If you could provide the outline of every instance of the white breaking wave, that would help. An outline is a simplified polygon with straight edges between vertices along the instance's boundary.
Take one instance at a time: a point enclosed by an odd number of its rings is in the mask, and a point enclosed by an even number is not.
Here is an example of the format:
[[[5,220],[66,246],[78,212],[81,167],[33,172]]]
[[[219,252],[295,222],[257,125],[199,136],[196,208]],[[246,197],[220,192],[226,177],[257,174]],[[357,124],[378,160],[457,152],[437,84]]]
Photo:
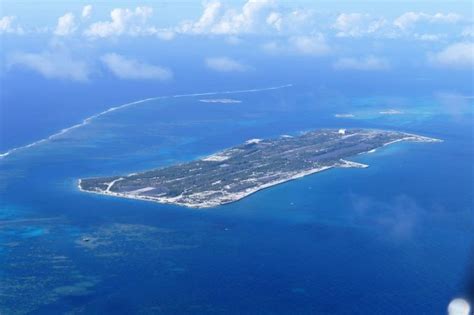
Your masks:
[[[170,98],[192,97],[197,96],[217,95],[222,94],[226,94],[249,93],[258,92],[288,88],[293,86],[293,84],[286,84],[286,85],[264,88],[255,89],[239,90],[235,90],[215,92],[209,92],[189,94],[181,94],[169,96],[161,96],[148,98],[128,103],[114,107],[112,107],[106,110],[86,118],[81,122],[70,127],[63,129],[56,133],[51,135],[46,138],[33,142],[29,144],[13,148],[3,153],[0,153],[0,159],[4,158],[10,155],[15,152],[33,147],[49,141],[67,133],[72,130],[79,128],[88,124],[92,121],[111,112],[119,110],[135,105],[151,101]]]

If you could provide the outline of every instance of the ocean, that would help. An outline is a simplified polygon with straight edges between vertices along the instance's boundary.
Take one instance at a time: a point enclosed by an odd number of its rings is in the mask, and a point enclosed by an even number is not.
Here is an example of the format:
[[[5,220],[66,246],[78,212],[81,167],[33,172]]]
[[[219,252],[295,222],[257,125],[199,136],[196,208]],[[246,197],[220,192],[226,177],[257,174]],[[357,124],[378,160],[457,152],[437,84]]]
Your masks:
[[[388,95],[377,94],[340,97],[321,87],[316,93],[312,85],[297,83],[290,87],[261,91],[150,100],[102,115],[83,125],[33,147],[19,150],[0,160],[0,314],[61,314],[66,312],[84,314],[444,314],[450,299],[466,294],[468,269],[472,260],[473,196],[473,150],[472,107],[446,107],[434,96],[408,95],[403,102]],[[371,166],[365,169],[333,169],[262,190],[237,202],[210,209],[194,209],[85,193],[77,190],[78,178],[126,174],[179,163],[202,157],[253,138],[265,138],[323,128],[356,128],[361,127],[399,130],[442,139],[443,143],[397,143],[351,159]],[[107,108],[103,103],[95,112],[87,106],[80,115],[69,115],[55,128],[49,127],[36,135],[30,133],[2,145],[3,151],[38,140],[84,119]],[[199,102],[205,98],[231,98],[242,102],[228,104]],[[135,100],[130,98],[109,106],[117,106]],[[235,90],[248,89],[249,85],[236,86]],[[396,109],[397,113],[383,114],[387,109]]]

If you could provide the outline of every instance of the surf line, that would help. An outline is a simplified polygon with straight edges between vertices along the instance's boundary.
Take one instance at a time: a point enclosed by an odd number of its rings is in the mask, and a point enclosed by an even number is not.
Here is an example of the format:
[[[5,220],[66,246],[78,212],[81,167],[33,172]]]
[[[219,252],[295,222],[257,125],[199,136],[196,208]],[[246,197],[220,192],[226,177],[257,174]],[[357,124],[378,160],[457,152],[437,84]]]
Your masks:
[[[0,159],[4,158],[18,151],[28,149],[47,142],[67,133],[72,130],[82,127],[90,123],[94,120],[109,113],[132,106],[151,101],[164,99],[201,96],[225,94],[251,93],[282,89],[292,87],[293,83],[284,85],[262,88],[253,89],[235,90],[208,92],[189,94],[180,94],[168,96],[162,96],[147,98],[113,107],[86,118],[79,123],[67,128],[61,129],[60,131],[49,136],[29,144],[13,148],[3,153],[0,153]]]

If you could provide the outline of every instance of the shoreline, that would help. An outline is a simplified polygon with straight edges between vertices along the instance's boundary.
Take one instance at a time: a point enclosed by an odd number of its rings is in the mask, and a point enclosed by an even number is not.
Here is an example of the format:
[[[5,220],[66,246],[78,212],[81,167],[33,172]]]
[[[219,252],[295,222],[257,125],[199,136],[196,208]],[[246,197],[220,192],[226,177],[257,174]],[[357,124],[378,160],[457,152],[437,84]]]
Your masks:
[[[104,196],[108,196],[138,200],[153,202],[163,204],[168,204],[186,207],[188,208],[201,209],[215,207],[235,202],[247,197],[259,191],[291,181],[310,175],[328,170],[340,166],[338,165],[332,165],[309,170],[304,172],[298,173],[285,179],[279,180],[262,185],[255,188],[246,190],[242,192],[233,194],[234,198],[224,202],[212,202],[195,204],[176,202],[170,200],[178,198],[181,196],[163,198],[143,196],[134,194],[126,193],[111,192],[110,190],[100,191],[85,190],[81,186],[81,179],[79,179],[77,184],[78,190],[82,192],[91,193]],[[363,168],[365,167],[349,166],[341,166],[339,167],[354,168]]]
[[[192,203],[181,202],[175,201],[183,195],[172,197],[154,197],[135,194],[128,192],[123,193],[110,191],[114,183],[124,179],[124,177],[118,178],[109,183],[106,189],[101,191],[86,190],[81,187],[81,179],[78,180],[77,186],[79,191],[101,195],[153,202],[157,203],[174,205],[197,209],[210,208],[235,202],[247,197],[261,190],[294,180],[310,175],[325,171],[336,167],[345,168],[367,168],[369,165],[357,162],[349,161],[341,158],[337,163],[330,165],[307,170],[293,174],[286,178],[267,183],[260,186],[248,189],[243,191],[225,195],[212,201]],[[404,133],[405,137],[386,143],[376,148],[358,154],[363,154],[374,153],[378,149],[396,143],[405,141],[412,142],[424,142],[428,143],[437,142],[443,142],[443,140],[408,133]],[[138,173],[131,173],[126,176],[136,175]]]

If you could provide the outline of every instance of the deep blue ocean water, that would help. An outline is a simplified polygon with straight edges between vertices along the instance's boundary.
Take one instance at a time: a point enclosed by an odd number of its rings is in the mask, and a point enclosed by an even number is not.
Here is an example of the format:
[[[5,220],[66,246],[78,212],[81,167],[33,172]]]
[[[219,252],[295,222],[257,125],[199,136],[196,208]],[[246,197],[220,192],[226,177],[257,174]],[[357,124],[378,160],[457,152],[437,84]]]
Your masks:
[[[307,86],[296,85],[290,89],[199,97],[174,98],[147,102],[102,116],[91,123],[38,146],[19,151],[0,161],[0,262],[0,313],[54,314],[69,311],[81,314],[223,314],[444,314],[448,303],[454,297],[465,295],[472,252],[473,204],[473,149],[472,110],[449,111],[431,97],[412,96],[412,107],[385,96],[355,97],[349,101],[330,94],[322,98]],[[400,143],[352,159],[371,165],[366,169],[334,169],[263,190],[235,203],[205,210],[196,210],[175,206],[81,193],[76,188],[78,178],[129,173],[196,159],[252,138],[263,138],[298,133],[309,129],[358,127],[395,129],[443,139],[443,143]],[[203,104],[199,98],[238,98],[239,104]],[[383,115],[379,112],[394,107],[404,112],[398,115]],[[337,113],[353,113],[355,118],[334,118]]]

